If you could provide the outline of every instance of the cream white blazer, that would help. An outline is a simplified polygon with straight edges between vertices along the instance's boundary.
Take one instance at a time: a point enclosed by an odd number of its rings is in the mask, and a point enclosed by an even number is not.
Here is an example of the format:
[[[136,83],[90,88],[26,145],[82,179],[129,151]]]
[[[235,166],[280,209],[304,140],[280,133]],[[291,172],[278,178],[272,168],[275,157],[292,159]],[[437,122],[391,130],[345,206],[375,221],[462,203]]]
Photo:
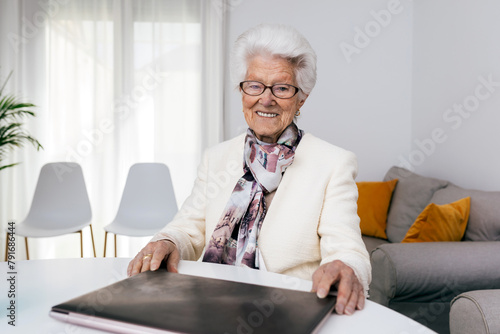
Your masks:
[[[258,246],[268,271],[276,272],[309,280],[319,265],[338,259],[351,267],[367,292],[371,276],[371,270],[369,256],[362,240],[357,212],[357,187],[354,180],[357,173],[357,161],[354,154],[319,139],[310,134],[306,133],[297,147],[293,164],[288,167],[276,192],[266,215],[258,239]],[[224,210],[236,183],[243,173],[243,156],[245,133],[233,139],[227,141],[207,150],[198,169],[198,174],[192,192],[172,221],[151,240],[170,239],[175,243],[180,251],[183,260],[199,260]]]

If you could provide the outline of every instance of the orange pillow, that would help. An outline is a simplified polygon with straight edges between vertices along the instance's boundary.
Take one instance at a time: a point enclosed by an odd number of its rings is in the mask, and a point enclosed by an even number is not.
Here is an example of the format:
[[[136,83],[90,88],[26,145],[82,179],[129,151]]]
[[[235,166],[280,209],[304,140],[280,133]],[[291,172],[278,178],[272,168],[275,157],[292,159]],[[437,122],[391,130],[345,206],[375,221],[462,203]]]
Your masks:
[[[359,195],[358,198],[358,214],[360,218],[360,227],[363,235],[387,239],[386,231],[387,217],[388,211],[393,191],[399,179],[395,179],[384,182],[359,182],[357,183]]]
[[[460,241],[464,235],[468,220],[470,211],[470,196],[449,204],[439,205],[432,203],[427,206],[417,218],[413,225],[411,226],[402,242],[421,242],[444,241]]]

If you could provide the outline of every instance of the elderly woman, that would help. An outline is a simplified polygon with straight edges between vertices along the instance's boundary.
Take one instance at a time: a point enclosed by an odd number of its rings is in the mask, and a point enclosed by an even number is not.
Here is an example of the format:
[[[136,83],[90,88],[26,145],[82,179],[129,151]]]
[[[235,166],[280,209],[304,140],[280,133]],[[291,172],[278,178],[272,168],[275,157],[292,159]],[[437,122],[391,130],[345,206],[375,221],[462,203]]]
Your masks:
[[[244,117],[249,127],[246,133],[207,150],[200,165],[192,193],[173,220],[146,245],[131,262],[127,274],[132,275],[148,270],[156,270],[164,261],[168,270],[176,272],[179,259],[204,261],[266,270],[313,281],[313,290],[323,299],[332,287],[338,291],[336,312],[340,314],[352,314],[355,310],[363,308],[371,274],[369,258],[361,237],[357,212],[357,189],[354,179],[357,172],[357,162],[354,154],[325,142],[299,129],[294,121],[316,83],[316,55],[305,38],[291,27],[276,25],[260,25],[247,31],[238,38],[233,49],[231,70],[241,92]]]

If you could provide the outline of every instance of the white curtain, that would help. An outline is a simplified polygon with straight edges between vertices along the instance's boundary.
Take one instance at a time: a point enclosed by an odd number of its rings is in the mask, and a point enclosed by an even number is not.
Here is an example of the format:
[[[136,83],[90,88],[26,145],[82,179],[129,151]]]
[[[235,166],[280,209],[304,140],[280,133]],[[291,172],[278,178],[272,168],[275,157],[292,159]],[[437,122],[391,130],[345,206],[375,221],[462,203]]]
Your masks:
[[[38,152],[29,146],[9,156],[9,161],[22,161],[21,165],[0,172],[0,213],[2,232],[9,220],[22,221],[29,209],[40,169],[44,163],[56,161],[75,161],[82,166],[92,207],[94,235],[98,256],[102,256],[104,239],[103,227],[114,219],[130,165],[139,162],[163,162],[170,168],[177,199],[179,206],[190,192],[202,150],[221,140],[225,15],[225,1],[177,0],[11,0],[0,4],[0,77],[4,79],[11,69],[15,71],[7,90],[21,96],[37,105],[37,117],[27,122],[27,128],[45,148]],[[30,258],[79,257],[78,235],[43,239],[30,239]],[[133,256],[149,238],[119,238],[118,256]],[[91,256],[89,231],[84,231],[85,256]],[[23,259],[24,242],[18,238],[17,258]]]

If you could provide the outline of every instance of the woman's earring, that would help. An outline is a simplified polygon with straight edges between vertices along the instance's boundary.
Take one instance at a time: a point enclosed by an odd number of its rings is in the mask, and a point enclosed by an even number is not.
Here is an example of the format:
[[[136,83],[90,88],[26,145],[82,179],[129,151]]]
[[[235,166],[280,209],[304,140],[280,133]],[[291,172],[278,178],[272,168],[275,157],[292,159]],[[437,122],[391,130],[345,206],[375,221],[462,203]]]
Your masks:
[[[300,110],[297,110],[297,112],[295,114],[296,117],[300,116]]]

